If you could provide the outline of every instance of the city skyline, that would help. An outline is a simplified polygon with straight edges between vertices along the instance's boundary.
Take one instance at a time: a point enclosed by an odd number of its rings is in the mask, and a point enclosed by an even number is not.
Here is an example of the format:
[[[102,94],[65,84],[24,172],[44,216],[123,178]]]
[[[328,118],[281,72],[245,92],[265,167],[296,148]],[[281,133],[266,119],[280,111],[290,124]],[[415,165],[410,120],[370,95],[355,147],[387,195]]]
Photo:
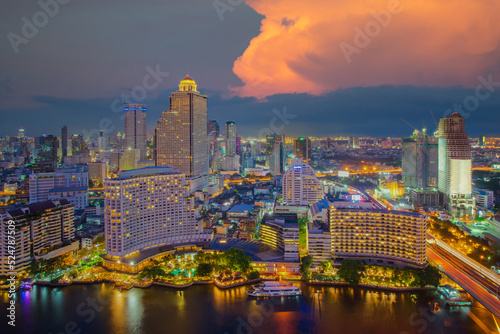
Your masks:
[[[296,0],[113,0],[103,1],[38,0],[30,2],[8,1],[0,13],[0,101],[0,302],[0,332],[45,333],[241,333],[492,333],[500,331],[500,29],[500,1],[322,0],[307,2]]]

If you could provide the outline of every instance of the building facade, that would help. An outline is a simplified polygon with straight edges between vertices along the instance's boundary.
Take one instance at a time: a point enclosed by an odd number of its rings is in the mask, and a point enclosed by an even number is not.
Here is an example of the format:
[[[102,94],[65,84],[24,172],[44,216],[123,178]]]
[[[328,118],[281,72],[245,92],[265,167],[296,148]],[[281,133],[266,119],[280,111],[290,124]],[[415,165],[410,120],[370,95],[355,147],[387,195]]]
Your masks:
[[[6,275],[11,271],[19,272],[27,267],[31,261],[49,251],[52,247],[61,245],[64,242],[71,242],[75,237],[74,220],[74,206],[66,200],[59,201],[48,201],[29,205],[0,214],[1,221],[0,230],[0,275]],[[7,246],[11,244],[12,236],[14,240],[15,269],[11,270],[8,263],[8,257],[12,255]],[[16,231],[10,235],[9,231]]]
[[[283,177],[283,186],[282,194],[283,200],[286,205],[308,205],[313,204],[323,199],[324,195],[321,183],[319,182],[313,169],[306,163],[295,158],[292,162],[291,166],[285,173]]]
[[[416,188],[422,188],[437,187],[438,165],[438,137],[428,135],[424,129],[422,132],[415,130],[411,138],[403,138],[402,175],[403,182],[405,187]]]
[[[170,109],[162,113],[155,130],[155,156],[156,166],[163,166],[172,167],[185,174],[192,191],[201,190],[208,186],[208,154],[207,121],[207,96],[198,93],[196,82],[192,79],[187,77],[180,82],[178,91],[172,93],[170,97]]]
[[[52,190],[54,192],[64,191],[66,192],[75,190],[75,197],[72,203],[75,204],[76,208],[83,209],[88,205],[88,167],[85,165],[78,165],[74,166],[66,166],[58,169],[57,172],[49,173],[34,173],[29,176],[29,191],[30,197],[29,202],[30,204],[50,200],[49,196]],[[72,201],[71,196],[67,200]]]
[[[139,159],[142,160],[146,159],[147,152],[146,147],[147,134],[146,129],[146,115],[147,107],[143,104],[124,104],[124,113],[125,117],[124,122],[124,126],[125,144],[124,149],[139,149]]]
[[[427,220],[426,216],[412,212],[396,211],[348,209],[336,209],[331,205],[330,210],[330,225],[332,254],[334,261],[339,262],[346,260],[362,260],[368,263],[376,264],[395,265],[403,267],[423,268],[427,265],[426,258],[426,238]]]
[[[145,168],[121,172],[117,178],[105,180],[105,235],[106,255],[112,259],[124,261],[128,257],[134,254],[168,245],[175,245],[192,242],[197,242],[200,229],[195,219],[194,198],[190,196],[186,184],[185,175],[172,168],[166,167],[147,167]]]
[[[275,214],[271,216],[265,216],[263,221],[260,226],[260,237],[262,242],[275,248],[283,252],[284,260],[287,261],[299,261],[299,253],[298,249],[299,245],[299,227],[296,214]]]
[[[469,141],[468,135],[465,131],[465,119],[457,112],[453,112],[450,116],[441,119],[439,125],[438,154],[438,189],[445,194],[448,209],[451,214],[455,216],[466,216],[475,215],[475,201],[472,195],[471,148]]]

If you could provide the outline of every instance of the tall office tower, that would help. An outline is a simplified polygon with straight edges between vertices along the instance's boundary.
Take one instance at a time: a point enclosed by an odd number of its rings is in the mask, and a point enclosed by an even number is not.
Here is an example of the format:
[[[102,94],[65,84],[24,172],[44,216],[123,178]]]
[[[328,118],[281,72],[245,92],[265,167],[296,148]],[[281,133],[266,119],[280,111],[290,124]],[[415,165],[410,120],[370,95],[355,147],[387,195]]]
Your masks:
[[[438,154],[438,187],[440,191],[444,193],[448,201],[447,205],[449,210],[454,216],[475,215],[475,201],[472,195],[471,164],[471,147],[469,141],[468,135],[465,131],[465,122],[458,112],[453,112],[450,116],[441,119],[439,125]]]
[[[172,168],[166,167],[148,167],[119,173],[118,177],[105,180],[105,241],[106,254],[111,257],[124,257],[133,253],[139,253],[146,250],[151,252],[149,256],[154,255],[153,248],[158,252],[167,245],[175,245],[198,242],[201,229],[195,220],[194,197],[190,196],[185,180],[185,175]]]
[[[282,194],[283,200],[286,205],[301,205],[303,206],[316,203],[324,198],[324,195],[322,187],[312,167],[302,161],[297,159],[293,159],[291,166],[286,172],[283,177],[283,187]]]
[[[147,109],[145,104],[124,104],[124,111],[125,115],[124,126],[125,144],[124,149],[139,149],[140,160],[146,159],[146,141],[147,137],[146,126],[146,113]]]
[[[237,134],[236,139],[236,155],[240,155],[242,152],[241,136],[238,136]]]
[[[427,134],[425,128],[422,132],[415,130],[412,136],[408,138],[403,138],[402,173],[402,177],[405,187],[420,188],[437,187],[438,161],[438,138]]]
[[[18,131],[18,138],[24,138],[25,136],[25,132],[24,128],[20,128]]]
[[[62,150],[62,154],[63,158],[68,156],[68,131],[67,126],[63,126],[62,130],[61,131],[61,138]]]
[[[107,150],[107,140],[106,136],[104,132],[104,130],[100,130],[100,133],[98,139],[98,149],[102,151]]]
[[[47,136],[45,135],[39,138],[40,147],[40,151],[35,159],[35,164],[32,169],[36,172],[54,172],[57,168],[58,161],[58,157],[59,139],[51,135]]]
[[[354,149],[355,148],[359,148],[359,138],[357,137],[350,137],[350,139],[349,143],[350,147]]]
[[[481,146],[485,146],[486,140],[485,136],[483,135],[482,134],[479,138],[479,145]]]
[[[235,156],[236,154],[236,126],[234,121],[227,121],[226,124],[226,132],[225,136],[226,148],[226,156]]]
[[[198,93],[196,82],[188,76],[180,82],[178,91],[172,93],[170,97],[170,109],[163,112],[157,124],[155,131],[155,154],[156,166],[166,166],[174,168],[185,174],[191,191],[202,190],[208,186],[208,166],[207,121],[207,96]]]
[[[283,134],[279,134],[273,133],[266,136],[265,152],[266,154],[266,164],[269,168],[270,164],[270,160],[274,149],[274,144],[276,140],[281,140],[284,144],[285,142],[285,135]]]
[[[269,164],[269,173],[274,176],[282,175],[284,171],[285,157],[285,144],[281,138],[274,141],[273,150],[270,157]]]
[[[294,153],[295,157],[300,159],[306,162],[310,162],[310,152],[311,148],[310,139],[308,138],[300,137],[294,141]],[[329,144],[326,145],[329,146]]]
[[[87,155],[89,154],[89,150],[83,136],[81,135],[74,134],[71,139],[72,153],[72,155]]]
[[[337,209],[331,204],[329,211],[329,215],[331,238],[331,251],[335,261],[352,260],[361,260],[368,263],[403,266],[417,268],[423,268],[427,265],[426,258],[426,239],[427,219],[425,215],[410,212],[378,210],[346,209]]]
[[[29,176],[29,200],[30,204],[54,199],[58,199],[62,196],[67,199],[79,209],[83,209],[88,206],[88,165],[78,165],[71,167],[63,167],[58,169],[57,172],[47,173],[34,173]]]
[[[220,132],[219,124],[218,123],[215,119],[212,119],[208,121],[207,126],[207,133],[210,137],[211,134],[214,138],[214,139],[218,137]]]

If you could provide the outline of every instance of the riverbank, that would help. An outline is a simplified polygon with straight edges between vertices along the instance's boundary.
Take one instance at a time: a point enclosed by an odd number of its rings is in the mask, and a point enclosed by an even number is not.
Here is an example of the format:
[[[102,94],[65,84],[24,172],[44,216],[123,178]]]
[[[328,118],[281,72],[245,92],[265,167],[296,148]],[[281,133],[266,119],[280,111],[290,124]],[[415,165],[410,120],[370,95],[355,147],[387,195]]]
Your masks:
[[[265,281],[261,278],[232,284],[219,284],[215,280],[199,281],[195,281],[181,285],[172,284],[164,282],[151,282],[147,284],[138,284],[132,283],[127,290],[133,287],[144,289],[154,286],[154,285],[177,289],[185,289],[195,285],[214,285],[219,289],[224,290],[241,286],[249,285]],[[306,282],[300,281],[307,285],[314,286],[327,286],[350,287],[355,287],[365,289],[371,289],[398,292],[407,292],[429,290],[434,290],[434,287],[394,287],[366,284],[359,284],[355,286],[352,286],[347,283],[341,282],[321,282],[317,281],[311,282]],[[83,285],[107,283],[117,285],[123,282],[103,279],[102,280],[90,281],[75,281],[67,283],[53,283],[45,281],[38,281],[33,283],[40,286],[57,287],[64,287],[72,285]],[[124,287],[119,285],[118,285],[118,287]]]
[[[433,287],[393,287],[376,285],[366,284],[359,284],[355,286],[352,286],[347,283],[343,282],[306,282],[307,285],[330,286],[352,287],[356,287],[366,289],[371,289],[391,291],[402,292],[420,291],[425,290],[433,290],[437,288]]]

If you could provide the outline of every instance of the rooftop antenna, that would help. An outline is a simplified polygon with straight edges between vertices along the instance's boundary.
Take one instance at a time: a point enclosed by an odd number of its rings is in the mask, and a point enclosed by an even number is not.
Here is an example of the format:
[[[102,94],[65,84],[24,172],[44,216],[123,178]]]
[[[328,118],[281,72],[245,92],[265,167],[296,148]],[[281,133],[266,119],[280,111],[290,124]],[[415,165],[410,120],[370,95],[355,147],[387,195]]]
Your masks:
[[[436,126],[436,129],[438,129],[438,125],[435,118],[433,113],[431,109],[430,108],[430,112],[433,118],[434,122]]]
[[[416,129],[418,128],[416,128],[409,123],[407,121],[400,117],[400,119],[408,125],[415,130],[419,131]]]

